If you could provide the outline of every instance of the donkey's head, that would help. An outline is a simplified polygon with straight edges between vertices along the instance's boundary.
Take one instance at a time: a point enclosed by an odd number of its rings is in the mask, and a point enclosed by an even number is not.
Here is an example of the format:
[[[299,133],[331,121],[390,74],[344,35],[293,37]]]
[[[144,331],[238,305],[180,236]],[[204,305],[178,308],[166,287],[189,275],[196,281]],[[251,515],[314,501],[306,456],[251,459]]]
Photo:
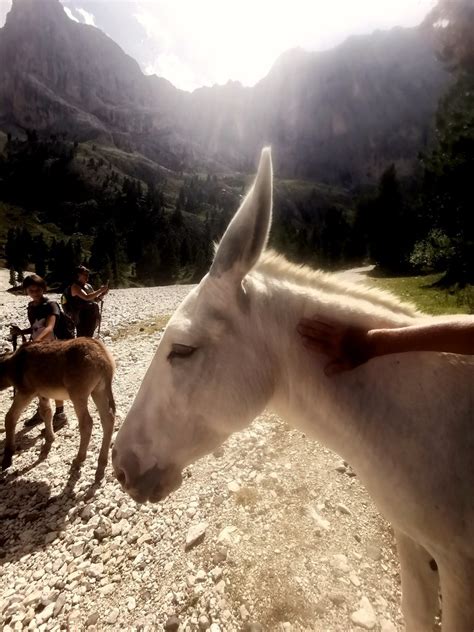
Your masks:
[[[0,342],[0,392],[12,386],[13,384],[11,377],[11,367],[9,362],[8,362],[14,353],[8,343]]]
[[[113,452],[113,462],[118,480],[135,499],[158,501],[180,485],[182,468],[215,449],[233,432],[246,426],[265,406],[272,393],[273,384],[271,359],[255,318],[254,306],[246,290],[245,277],[258,260],[266,244],[271,221],[272,195],[272,171],[270,149],[264,149],[254,184],[224,234],[209,272],[196,289],[192,291],[171,318],[132,407],[117,436]]]

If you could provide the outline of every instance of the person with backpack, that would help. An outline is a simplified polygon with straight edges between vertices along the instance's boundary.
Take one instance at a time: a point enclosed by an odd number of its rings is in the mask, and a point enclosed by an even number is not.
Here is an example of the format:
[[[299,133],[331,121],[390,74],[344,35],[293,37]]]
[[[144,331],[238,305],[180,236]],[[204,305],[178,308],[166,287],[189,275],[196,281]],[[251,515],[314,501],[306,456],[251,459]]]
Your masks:
[[[71,338],[70,334],[65,336],[67,327],[64,326],[62,312],[57,302],[49,300],[45,295],[47,285],[44,279],[38,275],[33,274],[26,277],[23,282],[23,288],[31,300],[27,307],[27,315],[30,326],[23,330],[15,325],[11,327],[11,335],[31,335],[31,342],[49,341],[58,338]],[[63,401],[55,400],[56,408],[53,417],[53,428],[55,432],[63,427],[67,422]],[[35,414],[24,423],[25,427],[32,427],[42,422],[42,417],[38,408]]]
[[[97,301],[102,299],[109,291],[108,285],[101,286],[97,291],[89,284],[89,278],[90,272],[85,266],[81,265],[75,269],[75,274],[74,281],[64,294],[62,300],[63,306],[66,312],[72,319],[76,326],[77,337],[92,337],[100,322],[100,310]]]

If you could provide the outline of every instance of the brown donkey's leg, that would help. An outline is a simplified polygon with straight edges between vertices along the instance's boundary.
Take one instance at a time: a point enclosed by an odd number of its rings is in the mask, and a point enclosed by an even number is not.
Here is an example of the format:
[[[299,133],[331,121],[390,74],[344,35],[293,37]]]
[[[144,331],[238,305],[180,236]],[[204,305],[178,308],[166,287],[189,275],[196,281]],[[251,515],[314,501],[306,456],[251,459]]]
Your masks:
[[[15,451],[15,428],[19,417],[23,411],[34,398],[34,394],[17,391],[12,404],[5,418],[5,424],[6,438],[2,464],[3,471],[12,465],[12,457]]]
[[[87,451],[91,436],[93,423],[87,407],[88,400],[88,396],[74,397],[71,396],[72,401],[78,419],[80,435],[80,444],[78,453],[73,462],[73,467],[80,467],[86,457]]]
[[[97,407],[100,417],[103,433],[103,437],[102,442],[95,479],[97,483],[103,478],[106,466],[107,466],[109,450],[114,427],[114,423],[115,417],[113,409],[114,407],[107,392],[103,390],[95,389],[91,394],[94,402]]]
[[[52,423],[52,411],[49,398],[39,397],[39,410],[45,425],[45,436],[46,442],[50,443],[54,441],[55,436]]]

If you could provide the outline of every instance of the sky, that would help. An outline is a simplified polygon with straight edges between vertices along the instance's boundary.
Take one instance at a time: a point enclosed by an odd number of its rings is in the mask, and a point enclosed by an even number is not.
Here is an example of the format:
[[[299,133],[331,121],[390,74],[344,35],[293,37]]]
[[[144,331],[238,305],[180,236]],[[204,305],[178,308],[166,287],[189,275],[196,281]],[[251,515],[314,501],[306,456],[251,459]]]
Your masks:
[[[436,0],[148,0],[61,0],[69,17],[78,22],[96,26],[105,32],[139,63],[145,73],[158,75],[166,78],[179,88],[191,90],[204,85],[223,84],[230,80],[239,81],[244,85],[251,86],[266,75],[278,57],[288,49],[299,47],[309,50],[325,50],[338,44],[351,34],[366,34],[378,29],[387,29],[397,26],[414,26],[420,23],[434,5]],[[4,23],[5,17],[11,5],[11,0],[0,0],[0,26]]]

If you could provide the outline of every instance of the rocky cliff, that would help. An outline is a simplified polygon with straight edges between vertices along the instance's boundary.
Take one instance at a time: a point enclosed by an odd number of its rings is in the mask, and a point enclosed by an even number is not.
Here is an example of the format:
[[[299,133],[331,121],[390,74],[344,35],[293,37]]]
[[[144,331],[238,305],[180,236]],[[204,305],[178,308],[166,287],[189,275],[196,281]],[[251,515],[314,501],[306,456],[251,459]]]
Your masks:
[[[278,173],[348,185],[375,178],[390,161],[408,169],[418,150],[426,144],[437,102],[449,78],[435,57],[431,30],[426,26],[416,29],[398,29],[350,39],[334,50],[316,54],[294,49],[278,59],[269,74],[252,89],[236,83],[199,89],[190,94],[179,90],[163,78],[145,76],[133,59],[99,29],[69,20],[58,0],[14,0],[5,25],[0,31],[0,130],[18,135],[28,127],[49,133],[65,132],[81,141],[89,140],[140,153],[172,169],[206,166],[250,170],[261,146],[269,142],[273,147]]]

